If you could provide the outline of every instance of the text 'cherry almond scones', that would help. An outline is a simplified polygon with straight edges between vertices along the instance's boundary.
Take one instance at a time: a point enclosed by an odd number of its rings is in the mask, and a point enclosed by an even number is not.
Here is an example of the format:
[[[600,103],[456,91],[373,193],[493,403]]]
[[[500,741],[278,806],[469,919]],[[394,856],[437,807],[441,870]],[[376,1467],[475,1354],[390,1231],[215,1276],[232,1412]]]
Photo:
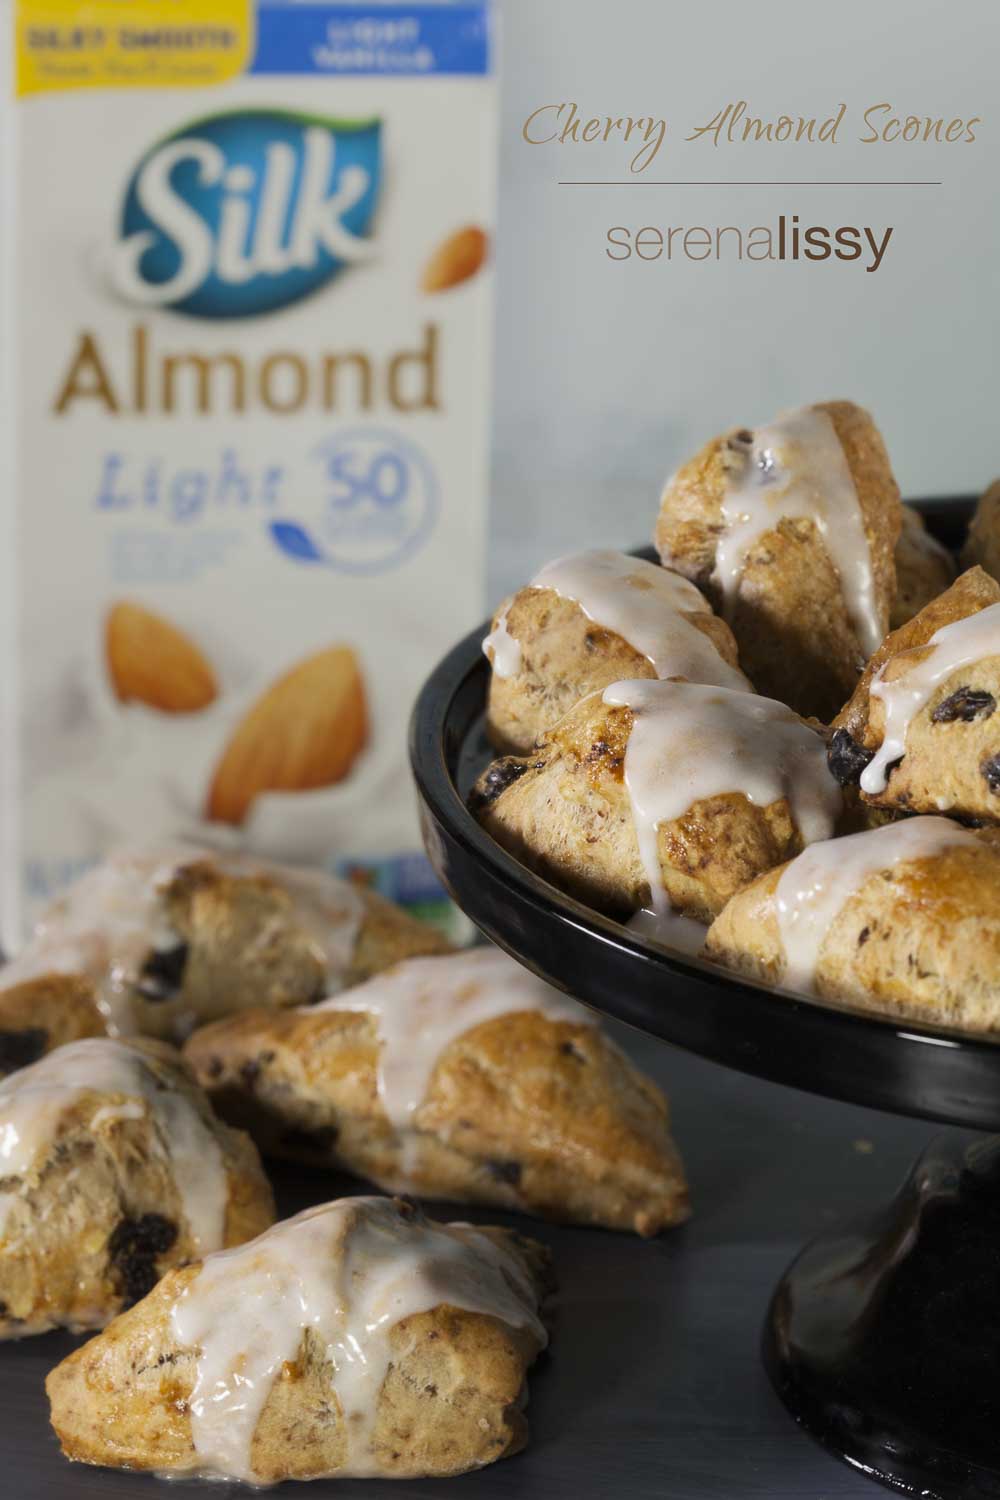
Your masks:
[[[501,606],[483,645],[492,666],[487,725],[491,740],[499,750],[523,754],[583,697],[625,678],[681,679],[750,691],[752,686],[738,669],[736,644],[731,632],[695,586],[673,571],[611,549],[578,553],[547,564],[528,585]]]
[[[83,876],[42,918],[20,956],[0,970],[0,1061],[19,1066],[62,1042],[87,1034],[145,1034],[180,1039],[199,1023],[248,1005],[298,1005],[321,998],[413,953],[440,952],[448,946],[438,932],[374,894],[319,870],[297,869],[235,854],[220,854],[181,845],[119,851]]]
[[[828,753],[832,772],[846,785],[859,785],[862,800],[873,806],[912,812],[948,812],[963,817],[1000,823],[1000,585],[978,567],[967,572],[907,624],[889,636],[869,663],[856,691],[835,722]]]
[[[469,804],[485,829],[517,858],[572,895],[618,918],[651,907],[675,941],[700,943],[703,933],[680,932],[670,920],[672,910],[708,924],[735,892],[812,841],[830,836],[843,799],[827,768],[823,736],[783,704],[748,693],[692,684],[640,680],[618,683],[585,699],[545,736],[530,757],[496,760],[477,782]]]
[[[654,538],[662,561],[704,588],[734,631],[742,666],[758,690],[827,723],[851,693],[866,659],[876,650],[887,630],[896,587],[894,553],[901,526],[900,494],[880,434],[868,413],[849,402],[839,401],[800,408],[759,429],[736,429],[714,439],[666,483]]]
[[[813,845],[790,863],[761,877],[729,903],[708,932],[706,956],[732,969],[786,989],[867,1010],[980,1032],[1000,1032],[1000,829],[970,830],[946,818],[922,816],[904,819],[878,829]]]
[[[548,1284],[546,1251],[508,1230],[429,1222],[410,1204],[378,1198],[348,1198],[308,1210],[247,1244],[166,1276],[148,1297],[56,1367],[47,1378],[52,1422],[67,1457],[94,1464],[150,1470],[173,1477],[227,1478],[261,1484],[329,1477],[442,1477],[481,1467],[525,1446],[526,1372],[548,1340],[538,1312]]]
[[[149,1291],[164,1270],[253,1237],[273,1222],[273,1199],[250,1138],[218,1121],[182,1059],[164,1044],[99,1038],[68,1044],[0,1083],[0,1337],[11,1338],[63,1325],[77,1330],[98,1327]]]
[[[478,948],[446,956],[410,959],[342,996],[305,1010],[246,1012],[195,1032],[185,1053],[222,1115],[249,1130],[265,1153],[342,1167],[393,1191],[497,1206],[556,1219],[652,1234],[687,1217],[688,1196],[680,1159],[670,1135],[667,1102],[659,1091],[606,1036],[594,1016],[494,948]]]

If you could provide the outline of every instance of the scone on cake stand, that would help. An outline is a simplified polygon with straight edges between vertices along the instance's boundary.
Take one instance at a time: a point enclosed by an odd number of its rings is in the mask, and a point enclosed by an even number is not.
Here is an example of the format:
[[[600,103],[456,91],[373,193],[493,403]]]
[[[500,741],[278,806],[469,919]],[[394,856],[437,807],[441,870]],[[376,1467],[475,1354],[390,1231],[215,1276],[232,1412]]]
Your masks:
[[[588,660],[580,684],[597,696],[533,754],[521,729],[545,705],[547,660],[565,680],[566,642],[586,639],[587,628],[564,600],[544,598],[544,575],[499,610],[490,627],[491,655],[512,668],[520,629],[533,654],[524,694],[505,684],[492,696],[480,629],[458,644],[427,680],[411,723],[411,753],[429,856],[455,900],[488,937],[546,979],[599,1009],[666,1041],[750,1074],[856,1104],[979,1130],[1000,1131],[1000,1054],[986,1015],[1000,948],[1000,834],[947,822],[934,807],[916,806],[917,818],[894,823],[876,767],[866,794],[856,783],[874,758],[882,706],[852,701],[842,722],[862,751],[842,776],[846,805],[833,842],[846,861],[878,881],[882,834],[900,842],[900,889],[865,890],[871,918],[851,939],[867,965],[864,982],[890,998],[877,1010],[831,1001],[819,966],[814,989],[785,980],[792,993],[776,991],[766,949],[777,875],[767,866],[730,902],[725,923],[714,923],[715,963],[624,920],[643,872],[631,845],[613,838],[602,867],[575,857],[560,838],[535,839],[549,779],[581,825],[594,817],[594,788],[621,817],[622,794],[611,787],[618,747],[605,734],[603,751],[582,769],[574,739],[607,718],[605,665]],[[792,1416],[829,1450],[888,1487],[950,1500],[1000,1492],[1000,1430],[992,1394],[1000,1362],[993,1313],[1000,1284],[995,1243],[1000,1204],[1000,1139],[936,1142],[923,1154],[893,1204],[835,1236],[814,1241],[793,1264],[774,1294],[764,1329],[764,1364]],[[931,911],[926,940],[938,957],[938,973],[923,972],[892,1001],[891,967],[869,943],[881,922],[887,953],[893,952],[892,901],[917,899]],[[739,831],[746,847],[775,843],[774,866],[807,844],[797,823],[817,812],[807,775],[788,817],[758,817]],[[912,502],[930,536],[958,553],[975,505],[973,499]],[[730,866],[701,885],[673,879],[661,847],[661,866],[672,900],[704,922],[716,915]],[[951,583],[951,569],[935,557],[932,580],[906,576],[915,613]],[[689,650],[710,640],[692,602],[678,590],[682,644]],[[890,655],[930,639],[930,629],[909,627]],[[732,926],[753,906],[754,949]],[[721,679],[733,664],[725,635],[715,632]],[[867,446],[865,483],[883,462],[880,448]],[[483,816],[485,800],[507,799],[502,817]],[[986,606],[990,587],[972,580],[977,609]],[[806,725],[816,706],[802,698],[794,704]],[[914,860],[932,871],[915,892]],[[758,676],[765,679],[774,662],[758,650]],[[963,888],[977,903],[973,914],[959,910]],[[839,976],[858,965],[833,953]],[[897,553],[899,573],[904,564],[911,522]],[[573,769],[557,778],[556,762],[568,756]],[[969,718],[978,751],[984,725]],[[883,530],[877,539],[880,560],[891,535]],[[590,556],[588,587],[601,567]],[[742,955],[728,966],[727,941]],[[831,947],[847,950],[846,928]],[[966,943],[970,919],[979,939]]]

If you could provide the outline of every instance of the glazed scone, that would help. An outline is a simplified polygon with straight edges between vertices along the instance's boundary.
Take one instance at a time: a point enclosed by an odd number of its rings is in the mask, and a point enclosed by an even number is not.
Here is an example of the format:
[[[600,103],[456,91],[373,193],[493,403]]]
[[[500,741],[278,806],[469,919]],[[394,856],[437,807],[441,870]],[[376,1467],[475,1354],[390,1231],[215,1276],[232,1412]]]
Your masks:
[[[181,845],[118,851],[85,875],[43,916],[20,956],[0,970],[0,1031],[8,1004],[15,1019],[39,1004],[36,1044],[43,1051],[87,1027],[115,1034],[145,1034],[179,1040],[198,1024],[247,1006],[304,1004],[355,983],[410,954],[442,952],[449,946],[438,932],[376,895],[322,871],[299,869],[234,854],[220,854]]]
[[[763,871],[799,852],[805,843],[829,836],[841,807],[841,793],[826,768],[823,736],[782,704],[751,694],[691,684],[642,680],[617,684],[584,700],[549,732],[529,757],[499,759],[479,778],[470,800],[471,809],[491,835],[521,861],[570,894],[618,918],[651,907],[667,918],[671,908],[702,923],[709,923],[730,897]]]
[[[904,503],[902,507],[902,526],[895,553],[897,589],[890,616],[890,630],[896,630],[905,624],[936,597],[947,589],[955,579],[956,571],[954,560],[948,550],[929,533],[920,513]]]
[[[167,1275],[148,1297],[56,1367],[46,1380],[52,1422],[67,1457],[88,1463],[155,1471],[161,1475],[234,1479],[259,1484],[330,1477],[441,1477],[472,1470],[521,1449],[527,1440],[526,1372],[548,1340],[538,1312],[547,1287],[547,1252],[509,1230],[434,1223],[403,1201],[360,1197],[330,1202],[279,1224],[251,1243]]]
[[[1000,821],[1000,663],[1000,585],[978,567],[967,572],[907,624],[889,636],[870,662],[855,693],[834,722],[829,751],[831,771],[846,785],[858,785],[862,799],[873,806],[912,812],[946,812],[972,819]]]
[[[411,959],[331,1001],[303,1010],[246,1012],[195,1032],[185,1053],[220,1114],[249,1130],[265,1153],[347,1169],[389,1190],[435,1199],[486,1204],[560,1220],[653,1234],[687,1217],[688,1195],[680,1159],[670,1135],[667,1103],[661,1092],[608,1040],[592,1014],[554,990],[497,949],[480,948],[441,957]]]
[[[621,552],[602,550],[575,554],[547,564],[528,585],[499,607],[483,647],[492,667],[487,720],[490,741],[502,752],[523,754],[583,697],[625,678],[681,679],[750,691],[752,686],[738,669],[737,646],[727,625],[716,616],[699,589],[675,572]]]
[[[864,664],[887,633],[896,586],[894,553],[902,522],[899,493],[880,433],[868,413],[849,402],[836,401],[798,409],[757,430],[736,429],[713,440],[666,483],[654,537],[662,561],[705,589],[735,634],[742,667],[758,690],[827,723],[853,690]]]
[[[979,565],[995,580],[1000,581],[1000,478],[991,483],[980,499],[970,525],[962,556],[963,565],[967,567]]]
[[[705,955],[730,968],[773,985],[866,1010],[980,1032],[1000,1032],[1000,829],[971,830],[942,817],[914,817],[871,831],[814,845],[789,864],[766,874],[732,900],[709,930]]]
[[[105,1035],[106,1023],[96,1000],[93,986],[83,975],[52,973],[26,978],[21,982],[8,983],[5,969],[0,967],[0,1077],[35,1062],[51,1049],[83,1038]]]
[[[147,1293],[166,1269],[257,1235],[273,1221],[273,1198],[254,1146],[246,1135],[219,1122],[181,1057],[162,1043],[99,1038],[67,1044],[0,1084],[0,1338],[14,1338],[63,1325],[78,1330],[98,1327]]]

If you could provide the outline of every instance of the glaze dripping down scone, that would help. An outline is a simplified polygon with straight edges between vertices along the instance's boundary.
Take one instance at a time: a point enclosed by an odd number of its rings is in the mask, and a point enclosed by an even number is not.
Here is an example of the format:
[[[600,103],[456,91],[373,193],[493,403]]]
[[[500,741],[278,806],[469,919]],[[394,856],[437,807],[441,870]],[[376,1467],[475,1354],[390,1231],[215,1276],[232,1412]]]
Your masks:
[[[491,742],[501,751],[526,754],[545,731],[563,717],[582,698],[625,678],[681,679],[750,691],[752,686],[738,669],[736,644],[726,623],[717,617],[700,591],[677,573],[618,551],[601,550],[575,554],[550,563],[497,611],[483,647],[492,666],[487,721]]]
[[[265,1484],[330,1477],[442,1477],[475,1469],[519,1450],[527,1442],[526,1372],[548,1340],[538,1312],[547,1288],[547,1256],[542,1247],[508,1230],[433,1223],[404,1201],[361,1197],[321,1205],[280,1224],[249,1244],[167,1275],[149,1296],[53,1369],[46,1382],[53,1424],[66,1456],[86,1463]]]
[[[245,1013],[195,1032],[185,1053],[220,1113],[249,1130],[265,1153],[343,1168],[388,1189],[428,1198],[485,1204],[561,1220],[653,1234],[688,1217],[688,1193],[663,1095],[604,1034],[595,1017],[494,948],[479,948],[442,957],[411,959],[339,998],[302,1011]]]
[[[799,851],[807,841],[830,836],[843,799],[827,769],[822,735],[782,704],[752,694],[691,684],[642,680],[617,684],[586,699],[549,732],[529,757],[498,759],[478,780],[469,803],[475,815],[496,840],[523,862],[570,894],[611,915],[624,917],[649,906],[666,917],[672,909],[703,923],[710,922],[728,899],[756,876]]]
[[[98,1327],[150,1290],[164,1270],[256,1235],[273,1221],[273,1199],[251,1139],[218,1121],[183,1060],[164,1044],[97,1038],[71,1043],[12,1075],[0,1087],[0,1338],[14,1338],[59,1326],[77,1329]]]
[[[896,630],[909,621],[954,582],[957,570],[951,554],[927,529],[921,513],[903,503],[902,510],[902,525],[895,553],[897,589],[890,616],[890,629]]]
[[[894,553],[901,526],[899,493],[879,431],[868,413],[849,402],[838,401],[800,408],[757,430],[737,429],[712,440],[668,481],[662,496],[655,538],[662,562],[704,588],[734,631],[743,668],[759,692],[788,703],[799,712],[828,722],[853,690],[865,662],[887,633],[896,585]]]
[[[706,956],[732,969],[775,986],[868,1011],[984,1033],[1000,1033],[1000,829],[970,830],[947,818],[919,816],[859,834],[812,846],[789,864],[764,875],[730,902],[708,932]]]
[[[962,564],[967,567],[979,565],[995,580],[1000,582],[1000,478],[992,482],[979,500],[969,528],[965,545],[962,552]]]
[[[891,634],[872,658],[854,694],[834,722],[829,751],[831,770],[845,786],[858,786],[862,801],[872,806],[909,812],[944,812],[970,819],[1000,823],[1000,598],[1000,586],[980,568],[972,568],[903,627]]]
[[[179,1040],[197,1024],[247,1006],[305,1004],[357,982],[410,954],[440,952],[448,946],[437,932],[376,895],[319,870],[303,870],[234,854],[223,855],[181,845],[115,852],[87,874],[44,914],[21,954],[0,970],[0,1064],[35,1055],[81,1035],[139,1033]]]

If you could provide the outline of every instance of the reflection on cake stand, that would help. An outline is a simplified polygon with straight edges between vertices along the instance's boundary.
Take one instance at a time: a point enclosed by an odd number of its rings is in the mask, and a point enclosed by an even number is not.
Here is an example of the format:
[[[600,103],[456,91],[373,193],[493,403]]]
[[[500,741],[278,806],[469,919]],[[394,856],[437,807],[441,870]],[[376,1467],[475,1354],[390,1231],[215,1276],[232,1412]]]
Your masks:
[[[1000,1131],[1000,1046],[983,1039],[791,998],[698,959],[662,948],[556,890],[495,844],[468,813],[464,798],[491,755],[482,730],[489,670],[479,648],[486,626],[461,641],[430,676],[417,701],[411,728],[411,754],[429,857],[457,903],[487,936],[545,978],[602,1011],[680,1047],[760,1077],[869,1107],[982,1130]],[[959,1145],[932,1143],[891,1205],[848,1230],[813,1243],[796,1260],[775,1291],[764,1329],[764,1364],[792,1416],[829,1451],[895,1490],[936,1500],[1000,1500],[1000,1140],[978,1138]],[[918,502],[931,531],[948,544],[959,542],[972,502]]]

